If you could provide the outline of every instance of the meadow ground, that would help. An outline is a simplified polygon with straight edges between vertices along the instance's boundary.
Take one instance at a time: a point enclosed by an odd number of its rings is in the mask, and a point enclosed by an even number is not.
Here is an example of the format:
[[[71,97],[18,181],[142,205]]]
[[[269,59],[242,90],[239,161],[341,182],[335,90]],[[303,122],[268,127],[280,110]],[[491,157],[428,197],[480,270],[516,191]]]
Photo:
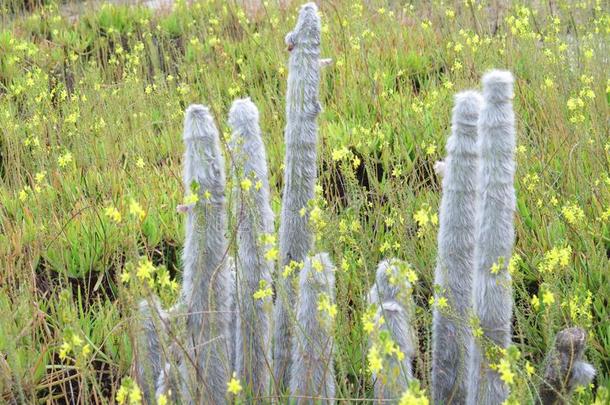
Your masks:
[[[156,266],[154,288],[167,305],[176,300],[181,278],[180,254],[185,220],[175,209],[184,199],[181,175],[183,112],[191,102],[210,105],[225,140],[229,137],[226,115],[233,99],[248,95],[258,105],[269,162],[273,209],[278,212],[281,199],[285,86],[287,75],[284,35],[293,28],[298,3],[280,6],[273,0],[247,10],[234,3],[214,0],[177,1],[172,10],[154,11],[146,7],[92,6],[76,19],[59,12],[64,7],[50,0],[4,0],[0,9],[0,356],[0,398],[4,401],[62,403],[66,397],[84,403],[113,403],[124,377],[130,374],[134,328],[133,315],[139,298],[151,291],[130,272],[144,257]],[[514,343],[520,354],[511,364],[513,400],[527,404],[539,380],[542,360],[557,330],[574,324],[588,330],[587,357],[599,372],[592,386],[577,390],[576,402],[610,402],[610,146],[610,10],[606,1],[501,2],[497,1],[337,1],[321,3],[323,25],[322,54],[335,62],[322,73],[318,179],[325,201],[319,250],[328,250],[337,265],[336,359],[337,395],[342,398],[370,398],[371,384],[362,316],[377,261],[387,256],[405,259],[413,268],[419,353],[414,372],[429,393],[430,331],[440,185],[432,167],[444,154],[454,92],[479,86],[481,74],[493,67],[511,70],[516,78],[515,107],[518,127],[516,245],[511,268],[515,286]]]

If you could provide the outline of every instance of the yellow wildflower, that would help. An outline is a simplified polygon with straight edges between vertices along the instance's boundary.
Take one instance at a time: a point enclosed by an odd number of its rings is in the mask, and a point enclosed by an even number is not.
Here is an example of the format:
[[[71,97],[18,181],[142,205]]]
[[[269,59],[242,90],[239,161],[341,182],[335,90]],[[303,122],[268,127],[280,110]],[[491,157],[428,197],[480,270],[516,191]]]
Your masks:
[[[35,175],[35,180],[37,183],[41,183],[44,179],[46,176],[47,172],[44,170],[43,170]]]
[[[504,267],[504,261],[505,261],[504,257],[498,257],[498,258],[497,262],[492,265],[491,270],[490,270],[492,274],[498,274]]]
[[[376,322],[375,324],[376,309],[374,305],[371,305],[364,313],[362,317],[363,328],[366,333],[369,334],[375,329]]]
[[[323,270],[323,266],[321,261],[316,259],[312,259],[312,265],[313,269],[317,271],[317,272],[321,272]]]
[[[378,373],[382,368],[382,360],[380,355],[379,350],[375,344],[373,344],[369,350],[368,354],[367,355],[367,359],[369,364],[369,368],[372,373]]]
[[[508,385],[509,385],[513,384],[514,380],[514,374],[511,369],[511,365],[509,360],[505,358],[502,358],[496,367],[501,379]]]
[[[136,217],[141,221],[143,220],[146,215],[146,213],[143,209],[138,202],[133,199],[131,199],[129,207],[130,214]]]
[[[85,344],[82,348],[82,354],[84,357],[88,357],[88,356],[91,352],[91,348],[89,344]]]
[[[547,290],[543,293],[542,297],[542,301],[544,305],[550,305],[554,303],[555,302],[555,298],[553,293],[551,291]]]
[[[116,223],[120,223],[122,219],[121,213],[113,206],[108,206],[105,210],[105,215],[109,218]]]
[[[121,386],[117,392],[116,396],[116,400],[118,404],[125,404],[129,396],[129,392],[126,386],[122,385]]]
[[[509,274],[514,274],[518,268],[520,263],[522,259],[521,259],[520,255],[515,253],[511,258],[507,267]]]
[[[331,304],[331,302],[329,296],[323,293],[319,295],[318,306],[318,311],[327,313],[331,319],[335,317],[337,313],[337,308],[336,304]]]
[[[129,282],[131,277],[129,271],[125,270],[121,273],[120,278],[121,282],[125,284]]]
[[[532,376],[535,372],[535,368],[533,367],[529,361],[526,361],[525,366],[525,370],[528,375],[528,376]]]
[[[184,205],[192,205],[196,204],[199,200],[198,194],[194,193],[192,193],[184,197]]]
[[[23,203],[27,200],[28,195],[27,190],[27,188],[25,188],[20,191],[18,196],[20,201]]]
[[[429,405],[429,401],[424,392],[420,388],[418,382],[412,382],[407,390],[403,394],[400,399],[398,405]]]
[[[570,246],[567,246],[563,248],[553,247],[550,251],[546,252],[542,261],[538,266],[538,270],[542,273],[550,273],[556,270],[566,268],[569,264],[572,253],[572,250]]]
[[[74,334],[72,337],[72,345],[78,347],[79,347],[82,345],[83,341],[78,335]]]
[[[571,225],[576,226],[580,224],[585,220],[585,216],[583,211],[580,207],[573,203],[562,207],[561,211],[563,215],[567,222]]]
[[[64,341],[61,346],[59,352],[59,356],[61,360],[65,360],[67,356],[68,356],[72,349],[72,345],[69,342],[65,341]]]
[[[276,236],[274,234],[268,233],[270,234],[263,234],[260,238],[261,243],[265,245],[271,245],[275,244],[276,240]]]
[[[73,160],[71,152],[67,151],[64,154],[58,157],[58,163],[61,168],[63,168],[69,165]]]
[[[240,382],[236,377],[236,373],[234,372],[231,379],[230,380],[227,385],[227,392],[232,393],[230,394],[237,395],[242,389],[242,387]]]
[[[304,263],[291,260],[291,262],[287,265],[284,268],[282,275],[286,278],[293,274],[295,270],[300,270],[304,267]]]
[[[539,310],[540,306],[540,301],[537,295],[533,295],[530,302],[531,302],[532,307],[536,310]]]
[[[267,282],[266,280],[260,280],[259,283],[259,289],[253,294],[253,298],[256,300],[261,300],[267,297],[271,297],[273,294],[271,287]]]
[[[345,146],[338,149],[334,149],[332,152],[332,156],[331,156],[333,161],[341,161],[351,153],[349,151]]]
[[[140,405],[142,402],[142,394],[140,388],[135,384],[134,384],[130,393],[130,404],[133,405]]]
[[[278,249],[274,247],[272,247],[264,254],[264,258],[269,261],[273,261],[277,260],[279,253]]]
[[[141,259],[138,267],[136,270],[136,275],[140,280],[144,280],[151,281],[152,279],[152,274],[154,273],[155,269],[154,265],[148,259],[142,258],[144,259]]]
[[[252,182],[250,179],[246,178],[242,180],[240,184],[241,189],[245,192],[249,191],[252,186]]]

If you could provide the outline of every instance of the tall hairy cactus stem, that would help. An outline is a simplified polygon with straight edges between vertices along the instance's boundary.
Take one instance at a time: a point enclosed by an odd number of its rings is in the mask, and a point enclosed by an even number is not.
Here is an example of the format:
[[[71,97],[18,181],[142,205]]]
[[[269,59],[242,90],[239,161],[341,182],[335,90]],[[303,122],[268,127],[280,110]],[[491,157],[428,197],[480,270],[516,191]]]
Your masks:
[[[270,357],[270,328],[268,311],[271,297],[256,297],[255,293],[259,290],[270,289],[273,262],[265,258],[266,251],[271,248],[265,240],[265,236],[274,233],[274,220],[269,198],[269,187],[266,155],[259,125],[259,112],[254,104],[247,98],[234,101],[229,114],[229,123],[233,132],[232,146],[235,162],[234,176],[236,181],[239,196],[236,208],[238,251],[237,260],[238,313],[236,352],[236,368],[237,374],[254,397],[264,396],[269,385]],[[249,180],[250,187],[239,187],[241,180]]]
[[[435,298],[445,297],[449,306],[444,309],[435,308],[433,314],[432,341],[432,387],[434,403],[443,404],[453,403],[460,404],[465,403],[467,390],[467,359],[472,337],[468,322],[472,311],[472,275],[474,264],[476,185],[478,162],[477,135],[477,123],[482,104],[482,97],[477,91],[467,91],[456,94],[452,120],[452,133],[447,142],[447,156],[443,163],[443,176],[442,197],[440,207],[440,224],[438,236],[438,255],[435,273],[435,284],[438,290]]]
[[[139,326],[136,341],[136,380],[143,392],[143,396],[146,401],[151,404],[155,402],[155,396],[165,363],[165,358],[162,346],[165,342],[166,335],[167,315],[156,298],[150,303],[144,300],[139,303],[138,316]]]
[[[537,403],[545,405],[564,404],[568,404],[570,395],[575,388],[580,385],[588,385],[593,379],[595,375],[595,370],[593,366],[583,360],[586,340],[586,332],[580,328],[573,327],[565,329],[559,332],[556,337],[554,346],[547,355],[545,362],[544,380],[539,389],[539,397]]]
[[[185,246],[183,253],[184,270],[182,292],[182,298],[187,310],[187,358],[182,362],[182,394],[185,402],[199,402],[224,403],[229,372],[228,367],[228,327],[229,321],[228,300],[230,280],[228,260],[227,226],[225,192],[224,160],[220,150],[219,135],[208,108],[200,105],[190,105],[186,111],[183,137],[185,145],[183,180],[186,189],[197,194],[197,201],[187,213]]]
[[[505,348],[509,346],[511,339],[511,322],[513,302],[511,277],[507,268],[512,252],[514,241],[514,212],[516,202],[514,184],[515,119],[512,105],[513,91],[513,78],[510,72],[494,70],[484,75],[483,80],[484,105],[479,116],[478,127],[480,166],[478,174],[477,230],[475,250],[475,269],[472,292],[474,311],[483,333],[483,337],[472,341],[469,359],[469,375],[468,404],[487,404],[492,405],[504,403],[508,395],[508,389],[498,373],[490,368],[490,361],[486,356],[485,347],[490,345]]]
[[[299,281],[299,295],[297,307],[297,323],[293,340],[292,363],[290,390],[297,404],[329,404],[334,403],[335,387],[335,381],[333,359],[333,336],[335,289],[335,269],[327,253],[322,253],[306,259]]]
[[[284,165],[284,185],[279,235],[280,259],[280,268],[276,286],[276,296],[273,358],[274,358],[274,381],[280,393],[290,383],[291,340],[292,330],[290,308],[294,300],[293,276],[282,277],[282,270],[292,262],[303,263],[312,246],[313,235],[308,225],[308,216],[299,213],[314,196],[314,190],[316,175],[317,117],[321,110],[319,99],[320,65],[320,36],[321,24],[317,6],[313,3],[307,3],[301,7],[297,23],[293,31],[287,34],[285,41],[290,51],[286,106],[286,114],[285,141],[286,149]]]
[[[389,332],[389,336],[396,345],[400,351],[401,355],[392,355],[388,362],[384,364],[383,375],[374,375],[374,384],[375,398],[379,400],[396,400],[407,390],[409,382],[413,379],[412,363],[416,352],[416,337],[413,325],[413,315],[414,305],[412,297],[412,286],[406,279],[400,268],[408,265],[396,259],[380,261],[376,273],[376,281],[369,294],[369,304],[377,306],[376,322],[381,325],[381,330]],[[379,321],[383,316],[383,322]]]

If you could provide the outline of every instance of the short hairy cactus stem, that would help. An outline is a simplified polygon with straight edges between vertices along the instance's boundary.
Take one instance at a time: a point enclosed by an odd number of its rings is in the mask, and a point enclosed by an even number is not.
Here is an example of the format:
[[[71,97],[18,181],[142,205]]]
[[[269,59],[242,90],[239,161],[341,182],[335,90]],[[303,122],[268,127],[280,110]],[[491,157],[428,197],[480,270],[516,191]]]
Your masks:
[[[229,114],[229,124],[234,132],[231,146],[234,156],[234,174],[238,201],[236,205],[238,253],[236,258],[238,299],[237,306],[239,317],[237,325],[236,360],[236,373],[243,381],[247,392],[256,398],[266,394],[269,385],[270,357],[270,330],[268,309],[270,309],[271,296],[257,296],[257,291],[271,291],[271,274],[274,263],[265,257],[267,252],[271,247],[268,240],[274,232],[274,218],[269,199],[269,187],[266,155],[259,125],[259,112],[250,98],[235,100]]]
[[[456,94],[452,120],[452,133],[447,142],[447,156],[443,163],[442,172],[443,182],[440,209],[440,223],[438,235],[438,255],[435,272],[436,301],[443,296],[447,301],[447,308],[435,307],[433,313],[432,342],[432,391],[435,404],[465,403],[467,390],[467,359],[472,337],[469,325],[469,318],[472,312],[472,275],[474,264],[475,220],[477,191],[476,187],[478,163],[477,132],[477,123],[482,104],[482,97],[477,91],[467,91]]]
[[[182,353],[180,349],[180,342],[177,338],[176,332],[178,327],[177,323],[172,321],[177,315],[176,311],[177,307],[168,310],[168,318],[170,318],[170,323],[168,327],[168,347],[164,350],[165,358],[165,362],[161,372],[157,381],[156,397],[157,399],[162,395],[171,402],[178,402],[181,391],[180,382],[182,379],[179,366],[183,360]]]
[[[508,395],[508,388],[497,371],[491,369],[484,345],[491,345],[500,348],[507,348],[511,340],[511,323],[513,302],[511,277],[507,268],[511,256],[515,238],[514,229],[514,214],[516,202],[514,183],[515,163],[514,159],[515,145],[515,119],[512,105],[513,91],[513,78],[511,72],[494,70],[483,76],[483,94],[485,103],[480,113],[478,124],[480,163],[478,174],[477,226],[475,250],[475,269],[472,291],[474,311],[483,333],[483,337],[473,341],[469,355],[469,369],[468,404],[485,404],[494,405],[503,403]]]
[[[287,387],[290,381],[291,341],[292,329],[290,311],[294,298],[293,276],[283,277],[281,270],[292,262],[303,263],[312,246],[313,236],[308,224],[308,216],[299,214],[314,197],[314,189],[316,177],[317,135],[318,130],[317,117],[321,110],[319,99],[320,65],[320,36],[321,24],[317,6],[313,3],[307,3],[301,7],[297,23],[293,31],[287,34],[285,41],[290,51],[286,106],[286,114],[285,141],[286,149],[284,165],[284,185],[279,235],[280,259],[280,269],[276,282],[275,324],[273,342],[274,378],[279,394]]]
[[[568,404],[570,395],[577,386],[586,386],[592,381],[595,375],[595,370],[592,365],[583,360],[586,340],[586,333],[582,328],[573,327],[562,330],[558,333],[555,340],[554,346],[549,352],[545,360],[545,365],[544,378],[539,390],[539,397],[536,403],[545,405],[564,404]]]
[[[228,328],[229,328],[228,354],[229,362],[229,370],[236,370],[236,358],[237,336],[239,325],[238,295],[237,288],[237,271],[234,258],[230,256],[228,260],[229,274],[229,287],[228,306],[231,317]],[[233,333],[231,338],[231,332]]]
[[[299,295],[297,307],[297,323],[293,340],[292,361],[290,388],[291,394],[297,404],[329,404],[334,403],[335,389],[335,382],[333,358],[333,330],[335,311],[335,269],[327,253],[322,253],[306,259],[304,266],[300,274],[299,285]]]
[[[199,403],[204,400],[214,403],[224,403],[229,372],[227,346],[229,317],[228,304],[229,287],[228,244],[226,237],[227,227],[225,192],[224,160],[220,150],[219,135],[208,108],[200,105],[190,105],[186,111],[183,136],[185,147],[183,181],[186,189],[197,195],[195,205],[187,212],[186,235],[183,257],[184,268],[182,292],[182,299],[188,312],[186,326],[188,356],[190,360],[185,359],[182,364],[183,383],[182,394],[185,401]],[[193,363],[196,370],[190,370]]]
[[[408,269],[408,265],[396,259],[382,260],[377,267],[376,280],[369,294],[369,304],[377,306],[376,323],[380,325],[381,331],[387,331],[392,342],[396,345],[400,352],[391,355],[389,361],[383,366],[383,375],[373,374],[375,398],[379,400],[397,400],[407,389],[413,377],[412,365],[416,350],[417,339],[413,325],[413,315],[414,305],[412,297],[412,287],[403,270]]]
[[[141,301],[139,305],[138,314],[139,327],[136,339],[136,380],[143,392],[143,396],[146,401],[151,404],[155,402],[155,395],[165,362],[165,357],[163,353],[163,344],[166,343],[167,314],[162,308],[157,298],[154,296],[151,303],[145,300]]]

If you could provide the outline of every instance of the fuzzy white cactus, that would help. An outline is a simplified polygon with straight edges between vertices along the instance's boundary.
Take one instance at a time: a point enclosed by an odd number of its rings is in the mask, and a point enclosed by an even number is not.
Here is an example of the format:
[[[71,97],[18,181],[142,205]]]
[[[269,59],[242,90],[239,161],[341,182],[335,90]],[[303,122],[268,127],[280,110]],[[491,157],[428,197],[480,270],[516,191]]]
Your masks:
[[[151,303],[143,299],[139,304],[138,317],[139,328],[136,339],[136,381],[142,390],[144,399],[149,403],[154,403],[156,393],[165,362],[165,358],[162,345],[166,342],[167,314],[162,308],[155,296]]]
[[[299,294],[297,306],[297,323],[293,338],[292,365],[290,387],[291,395],[297,404],[329,404],[334,403],[335,389],[335,379],[333,359],[333,337],[335,289],[335,269],[327,253],[322,253],[306,259],[305,263],[299,278]]]
[[[447,157],[443,162],[442,175],[443,179],[438,238],[438,255],[435,273],[436,300],[444,296],[449,306],[444,309],[434,308],[432,332],[432,395],[435,403],[465,403],[467,388],[467,358],[472,336],[469,326],[469,318],[472,312],[472,276],[474,264],[476,189],[478,162],[477,133],[477,123],[482,104],[482,97],[477,91],[464,91],[456,95],[452,119],[452,133],[447,142]]]
[[[303,263],[312,246],[313,236],[308,224],[308,216],[299,213],[314,196],[314,187],[317,174],[316,166],[317,150],[317,117],[321,110],[319,99],[320,65],[320,36],[321,24],[317,6],[313,3],[307,3],[301,7],[296,26],[286,37],[285,41],[290,51],[286,106],[284,184],[279,235],[280,261],[280,269],[276,282],[275,320],[273,342],[274,378],[279,394],[287,387],[290,381],[291,339],[293,326],[291,322],[291,309],[294,299],[293,276],[281,277],[282,269],[292,262]]]
[[[396,400],[407,390],[409,382],[413,379],[412,363],[416,353],[417,341],[413,323],[413,314],[414,304],[412,298],[412,286],[406,279],[400,268],[408,265],[396,259],[382,260],[377,267],[376,280],[369,294],[369,304],[377,306],[376,322],[381,324],[381,330],[387,331],[390,337],[400,351],[402,359],[393,354],[385,365],[383,375],[373,375],[375,396],[376,400]],[[383,316],[383,324],[379,321]]]
[[[511,277],[507,268],[512,252],[515,237],[513,224],[516,201],[514,185],[515,162],[514,158],[515,146],[515,119],[512,105],[513,93],[513,78],[511,72],[494,70],[485,74],[482,81],[484,102],[478,121],[480,164],[478,173],[477,228],[475,251],[475,268],[472,290],[474,312],[483,331],[483,338],[473,340],[469,356],[468,404],[485,404],[494,405],[504,403],[508,394],[508,388],[498,373],[490,368],[489,362],[484,353],[484,345],[490,344],[502,348],[507,348],[511,341],[511,323],[513,302]]]
[[[260,131],[258,110],[249,98],[234,101],[229,114],[229,124],[234,132],[231,144],[234,160],[234,174],[238,201],[235,208],[237,232],[238,254],[236,258],[238,299],[237,301],[238,319],[235,332],[237,337],[235,358],[237,375],[243,381],[247,393],[255,398],[265,395],[269,386],[270,366],[270,325],[268,311],[271,297],[255,297],[255,293],[260,289],[270,289],[273,262],[265,258],[265,252],[271,248],[263,237],[272,235],[274,231],[274,214],[270,207],[268,173],[265,150]],[[249,187],[239,187],[243,180]]]
[[[586,386],[592,381],[595,375],[595,370],[593,366],[583,360],[586,340],[586,332],[580,328],[573,327],[562,330],[557,334],[554,345],[547,355],[545,362],[545,368],[543,382],[540,386],[537,402],[544,405],[562,404],[568,404],[570,395],[577,386]]]
[[[226,214],[224,160],[220,150],[219,135],[208,108],[200,105],[190,105],[186,111],[183,137],[185,146],[183,180],[185,188],[198,195],[198,202],[187,212],[186,235],[183,257],[184,270],[183,274],[182,299],[187,311],[187,334],[185,359],[182,364],[181,373],[184,379],[182,386],[182,395],[185,402],[199,403],[205,400],[214,403],[224,403],[229,372],[227,347],[229,316],[228,299],[230,279],[228,262],[227,223]]]

